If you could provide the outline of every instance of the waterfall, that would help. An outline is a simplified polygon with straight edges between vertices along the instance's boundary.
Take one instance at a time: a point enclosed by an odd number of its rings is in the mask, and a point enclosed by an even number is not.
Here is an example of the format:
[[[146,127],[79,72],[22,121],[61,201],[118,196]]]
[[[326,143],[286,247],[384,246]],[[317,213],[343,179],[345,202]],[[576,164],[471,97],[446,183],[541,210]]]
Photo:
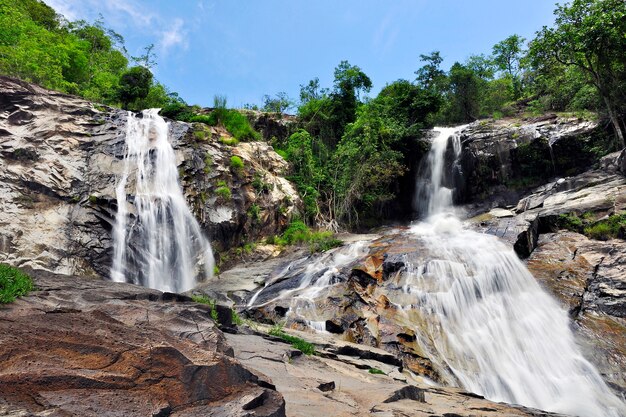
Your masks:
[[[114,249],[111,279],[118,282],[129,282],[164,291],[181,292],[195,287],[197,278],[206,279],[212,277],[214,262],[210,246],[186,203],[178,178],[178,170],[175,153],[169,141],[169,126],[158,114],[158,109],[143,110],[141,117],[129,112],[125,140],[126,148],[123,173],[116,187],[117,213],[113,233]]]
[[[457,156],[461,145],[455,131],[450,129],[437,129],[438,134],[428,156],[430,172],[427,200],[428,218],[412,227],[412,231],[422,240],[432,256],[421,264],[409,267],[403,287],[410,304],[404,305],[405,309],[418,308],[429,323],[429,336],[437,352],[464,388],[493,400],[520,404],[545,410],[581,416],[619,416],[625,413],[623,405],[610,391],[595,368],[584,358],[575,342],[567,314],[539,285],[513,251],[495,237],[465,229],[451,210],[451,190],[445,187],[445,152],[451,142]]]

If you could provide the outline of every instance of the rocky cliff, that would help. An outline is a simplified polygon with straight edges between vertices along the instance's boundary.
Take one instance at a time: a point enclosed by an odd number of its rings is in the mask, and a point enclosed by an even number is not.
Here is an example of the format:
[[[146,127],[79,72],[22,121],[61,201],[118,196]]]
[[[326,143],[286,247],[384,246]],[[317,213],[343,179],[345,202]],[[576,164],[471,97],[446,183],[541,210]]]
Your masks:
[[[610,147],[610,136],[597,122],[573,117],[562,117],[552,114],[528,120],[511,119],[478,121],[469,125],[461,131],[463,151],[455,182],[456,198],[457,203],[463,203],[484,200],[492,201],[494,205],[513,204],[526,192],[532,188],[545,183],[549,178],[575,175],[593,168]]]
[[[69,275],[108,276],[112,251],[110,232],[116,211],[115,194],[116,178],[123,170],[126,111],[97,106],[79,98],[43,89],[37,86],[0,76],[0,249],[0,260],[18,266],[29,266]],[[300,204],[298,195],[291,184],[282,177],[288,165],[266,142],[241,143],[236,146],[228,146],[228,131],[203,125],[171,122],[170,134],[179,163],[179,173],[188,203],[218,252],[261,237],[279,233]],[[243,169],[232,168],[230,160],[235,154],[243,160]]]

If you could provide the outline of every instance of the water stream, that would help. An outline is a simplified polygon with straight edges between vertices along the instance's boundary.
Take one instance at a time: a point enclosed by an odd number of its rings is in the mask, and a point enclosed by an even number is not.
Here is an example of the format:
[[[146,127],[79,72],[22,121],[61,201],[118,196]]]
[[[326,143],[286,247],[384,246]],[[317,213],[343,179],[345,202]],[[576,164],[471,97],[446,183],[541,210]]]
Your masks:
[[[198,223],[188,207],[178,180],[178,170],[175,153],[169,140],[169,126],[158,114],[158,109],[144,110],[140,116],[129,111],[126,134],[126,151],[124,159],[124,171],[116,186],[117,212],[113,233],[114,249],[111,279],[118,282],[129,282],[164,291],[181,292],[194,288],[198,279],[208,279],[212,275],[214,262],[209,242],[204,236]]]
[[[434,364],[444,381],[482,395],[491,400],[517,404],[570,415],[590,417],[615,417],[626,416],[624,405],[608,388],[593,365],[585,359],[576,343],[567,314],[547,292],[543,290],[511,248],[495,237],[467,229],[456,215],[453,205],[453,176],[459,174],[461,146],[457,128],[436,128],[431,149],[416,185],[416,206],[425,218],[403,233],[418,243],[417,255],[405,256],[405,270],[387,285],[374,290],[383,292],[397,309],[398,321],[415,325],[416,342]],[[294,264],[282,271],[276,282],[290,274],[298,280],[296,284],[272,297],[263,296],[271,282],[251,299],[249,306],[265,305],[280,300],[290,300],[286,319],[306,324],[314,330],[323,331],[330,312],[323,311],[324,300],[330,287],[340,281],[334,277],[340,270],[368,253],[368,242],[349,245],[303,263],[299,272],[294,273]]]
[[[624,412],[622,404],[609,390],[596,369],[584,358],[575,342],[567,314],[539,285],[513,251],[495,237],[465,229],[451,209],[451,191],[443,184],[446,150],[452,150],[457,159],[460,153],[459,138],[453,129],[437,129],[439,135],[435,138],[428,158],[430,169],[427,219],[414,225],[410,230],[424,242],[431,255],[427,261],[409,267],[403,286],[409,304],[404,309],[419,308],[429,324],[428,331],[437,352],[464,388],[493,400],[520,404],[546,410],[582,416],[620,416]]]

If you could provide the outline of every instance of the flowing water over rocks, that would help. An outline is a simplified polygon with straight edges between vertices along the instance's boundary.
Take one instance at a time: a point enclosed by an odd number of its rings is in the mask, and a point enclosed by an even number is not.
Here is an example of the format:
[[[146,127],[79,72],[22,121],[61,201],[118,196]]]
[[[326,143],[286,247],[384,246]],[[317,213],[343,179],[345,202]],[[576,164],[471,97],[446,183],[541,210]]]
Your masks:
[[[450,169],[450,152],[458,157],[460,149],[451,130],[440,129],[428,159],[430,172],[418,187],[431,198],[422,203],[428,218],[406,230],[395,230],[369,244],[369,252],[364,258],[358,244],[353,244],[307,265],[325,265],[330,267],[293,272],[284,271],[249,303],[253,314],[275,321],[286,319],[292,326],[307,327],[341,334],[349,340],[382,347],[395,353],[409,370],[442,384],[460,386],[491,399],[580,416],[623,416],[626,412],[622,403],[610,391],[595,368],[583,356],[575,341],[567,314],[539,285],[514,252],[496,237],[467,229],[453,213],[449,175],[438,170]]]
[[[168,138],[168,125],[158,114],[158,109],[144,110],[140,118],[129,112],[126,136],[126,151],[123,174],[116,188],[117,205],[118,209],[113,233],[114,239],[114,253],[111,277],[116,282],[129,282],[165,291],[182,292],[194,287],[198,276],[205,279],[212,277],[214,262],[209,243],[203,234],[198,223],[190,211],[179,183],[176,156]],[[134,183],[132,207],[127,203],[127,187]]]

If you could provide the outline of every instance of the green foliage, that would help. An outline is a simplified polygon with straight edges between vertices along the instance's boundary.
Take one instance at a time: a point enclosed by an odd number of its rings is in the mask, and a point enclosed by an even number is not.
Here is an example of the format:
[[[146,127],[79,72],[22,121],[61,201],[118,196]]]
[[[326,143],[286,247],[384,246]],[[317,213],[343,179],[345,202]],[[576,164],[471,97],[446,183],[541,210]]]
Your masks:
[[[235,138],[229,138],[225,136],[221,136],[223,137],[220,137],[220,142],[228,146],[235,146],[239,144],[239,141]]]
[[[233,170],[237,173],[240,174],[243,172],[244,164],[243,160],[238,156],[234,155],[230,157],[230,165]]]
[[[231,310],[231,320],[233,324],[238,326],[243,324],[243,320],[239,314],[234,310]]]
[[[218,315],[216,307],[216,301],[211,299],[206,295],[202,294],[203,295],[192,295],[191,297],[194,302],[201,304],[208,305],[210,308],[210,314],[211,318],[215,323],[219,325]]]
[[[221,198],[226,201],[230,200],[232,196],[231,190],[230,189],[226,184],[224,181],[219,181],[217,184],[217,189],[216,187],[215,194],[216,194]]]
[[[254,221],[252,222],[257,222],[260,220],[260,216],[261,208],[255,203],[253,203],[249,208],[247,212],[248,217],[249,217]]]
[[[0,304],[5,304],[13,302],[18,297],[24,296],[34,289],[33,283],[30,277],[15,267],[0,263]]]
[[[622,0],[573,0],[570,4],[559,5],[555,11],[556,19],[554,28],[544,27],[531,43],[529,58],[536,70],[543,78],[541,84],[549,86],[554,76],[565,69],[572,69],[571,75],[584,77],[585,84],[594,86],[603,103],[603,109],[615,132],[617,139],[616,148],[625,146],[626,127],[623,122],[626,111],[626,97],[622,93],[626,85],[626,63],[623,58],[626,53],[626,3]],[[589,100],[590,90],[580,93],[588,98],[576,100],[576,105]]]
[[[273,336],[278,337],[291,344],[295,348],[307,355],[315,355],[315,347],[313,344],[306,341],[298,337],[290,335],[286,333],[282,330],[282,326],[276,325],[269,330],[269,334]]]
[[[115,105],[122,103],[125,107],[137,109],[143,106],[159,107],[178,100],[161,85],[152,81],[152,77],[128,67],[129,61],[120,35],[104,27],[101,21],[90,24],[83,21],[67,22],[51,8],[40,0],[22,0],[18,1],[0,0],[0,73],[36,83],[48,88],[82,96],[90,100]]]
[[[279,92],[273,97],[266,95],[263,96],[263,106],[262,110],[268,112],[280,113],[284,113],[290,108],[294,107],[294,101],[290,99],[286,92]]]
[[[370,374],[385,375],[387,374],[381,370],[380,370],[376,368],[369,368],[368,371]]]
[[[259,194],[264,193],[268,193],[273,189],[273,185],[265,182],[260,174],[256,173],[253,178],[253,180],[251,184],[253,187]]]
[[[600,240],[607,240],[617,238],[626,239],[626,213],[614,214],[595,222],[593,213],[583,213],[579,215],[575,213],[560,214],[556,222],[557,227],[581,233],[590,238]]]
[[[584,234],[591,238],[601,240],[608,240],[614,238],[619,238],[626,239],[626,213],[616,215],[612,215],[605,219],[592,224],[584,228]]]
[[[312,231],[303,221],[297,220],[291,223],[280,238],[272,236],[267,238],[266,241],[268,244],[289,245],[309,244],[309,248],[312,253],[325,251],[343,245],[342,241],[335,238],[333,233],[329,231]]]

